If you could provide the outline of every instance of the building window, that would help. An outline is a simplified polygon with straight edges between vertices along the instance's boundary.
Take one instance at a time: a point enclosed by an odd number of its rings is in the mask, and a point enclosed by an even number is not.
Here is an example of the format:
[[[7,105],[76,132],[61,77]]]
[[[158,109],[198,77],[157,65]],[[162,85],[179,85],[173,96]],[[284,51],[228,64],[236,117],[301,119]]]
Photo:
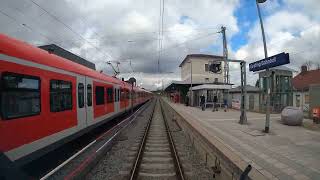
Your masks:
[[[96,96],[96,105],[100,105],[104,104],[104,99],[105,101],[104,94],[104,87],[100,86],[96,86],[95,92]]]
[[[59,80],[50,80],[50,111],[53,112],[58,112],[62,111],[71,110],[72,108],[72,83],[67,81]]]
[[[209,64],[205,64],[205,72],[208,72],[209,70]]]
[[[87,87],[87,104],[88,106],[92,106],[92,88],[91,84],[88,84]]]
[[[26,75],[11,73],[7,72],[2,74],[1,91],[1,115],[4,120],[7,119],[21,118],[22,117],[31,116],[40,114],[41,109],[40,98],[40,78],[38,77]]]
[[[216,83],[218,83],[218,78],[215,78],[214,81]]]
[[[113,101],[113,89],[111,88],[107,88],[107,103],[112,103]]]
[[[305,104],[309,104],[310,103],[309,94],[305,94],[305,99],[304,97],[305,101]]]
[[[296,107],[300,107],[300,95],[296,95]]]
[[[205,78],[205,82],[208,83],[209,82],[209,78]]]

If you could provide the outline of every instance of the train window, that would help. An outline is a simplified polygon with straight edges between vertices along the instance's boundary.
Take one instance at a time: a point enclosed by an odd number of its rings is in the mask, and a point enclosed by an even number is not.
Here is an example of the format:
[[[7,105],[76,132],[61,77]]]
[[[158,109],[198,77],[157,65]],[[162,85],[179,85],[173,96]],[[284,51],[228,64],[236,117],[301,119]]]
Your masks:
[[[107,88],[107,103],[112,103],[113,101],[113,89],[111,88]]]
[[[115,99],[114,97],[116,103],[117,101],[117,89],[114,89]]]
[[[2,83],[0,87],[2,86],[1,91],[1,115],[4,120],[36,115],[40,114],[41,109],[40,98],[40,78],[38,77],[12,73],[6,72],[2,74]]]
[[[105,99],[104,96],[104,87],[100,86],[96,86],[96,91],[95,89],[96,97],[96,105],[99,105],[104,104]]]
[[[87,104],[88,106],[92,106],[92,88],[91,84],[88,84],[87,87]]]
[[[83,83],[79,83],[78,86],[78,104],[79,108],[83,108],[84,106],[84,87]]]
[[[53,112],[58,112],[62,111],[71,110],[72,108],[72,83],[68,81],[58,80],[50,80],[50,111]]]
[[[118,103],[120,100],[120,89],[117,90],[118,94],[117,96],[118,98]]]
[[[120,100],[123,101],[125,96],[124,97],[125,93],[124,95],[124,91],[125,90],[121,89],[120,96]]]

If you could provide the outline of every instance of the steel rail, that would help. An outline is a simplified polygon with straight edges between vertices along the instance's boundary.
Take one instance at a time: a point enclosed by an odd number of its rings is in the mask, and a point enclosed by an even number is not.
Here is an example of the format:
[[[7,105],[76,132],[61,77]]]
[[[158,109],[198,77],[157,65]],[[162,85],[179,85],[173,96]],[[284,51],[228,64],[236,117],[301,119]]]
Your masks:
[[[162,105],[162,104],[161,100],[159,100],[161,111],[163,118],[163,119],[165,123],[167,134],[170,144],[171,153],[174,158],[174,162],[176,173],[177,176],[179,180],[185,180],[183,169],[181,165],[181,163],[175,146],[170,129],[166,119]]]
[[[147,139],[150,127],[153,117],[157,101],[156,99],[154,105],[154,106],[150,117],[148,121],[148,123],[141,142],[139,148],[139,150],[136,156],[134,165],[133,166],[130,173],[130,180],[134,180],[137,179],[140,166],[143,155],[143,154],[145,148],[146,140]]]
[[[111,132],[121,125],[122,124],[132,118],[133,120],[136,116],[136,115],[144,111],[147,107],[147,103],[140,107],[132,114],[128,117],[124,119],[113,127],[105,132],[106,133],[103,133],[94,140],[88,144],[83,148],[74,154],[62,163],[53,169],[48,173],[39,179],[41,180],[45,180],[52,176],[54,174],[61,169],[67,164],[71,161],[77,157],[94,144],[102,137],[107,134]],[[123,127],[119,129],[118,132],[122,130],[122,129],[126,127]],[[118,134],[117,132],[116,134]],[[113,137],[112,138],[113,140]]]

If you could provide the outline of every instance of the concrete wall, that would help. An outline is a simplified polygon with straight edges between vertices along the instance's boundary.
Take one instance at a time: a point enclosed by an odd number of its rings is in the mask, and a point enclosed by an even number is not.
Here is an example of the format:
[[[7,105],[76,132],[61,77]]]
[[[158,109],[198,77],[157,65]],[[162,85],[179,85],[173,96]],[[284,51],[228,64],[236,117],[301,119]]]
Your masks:
[[[218,82],[223,82],[224,73],[223,66],[224,66],[222,61],[221,65],[222,63],[222,70],[220,74],[207,72],[205,70],[205,64],[210,64],[210,60],[211,62],[215,59],[209,58],[200,57],[196,58],[193,57],[186,61],[192,61],[192,63],[188,63],[187,62],[182,65],[181,70],[181,80],[184,81],[190,81],[191,77],[191,64],[192,64],[192,79],[193,83],[213,83],[215,80],[215,78],[218,78]],[[209,78],[208,82],[207,80],[206,82],[206,78]]]
[[[260,105],[259,100],[259,93],[249,92],[247,94],[246,102],[245,106],[247,111],[248,110],[258,112],[259,112],[260,108],[259,110]],[[232,102],[232,100],[239,100],[239,103],[241,103],[241,93],[230,93],[230,97],[229,101]],[[250,99],[250,95],[253,99],[253,102],[252,100],[253,106],[252,104],[253,108],[253,109],[248,108],[250,107],[249,103]]]
[[[193,124],[188,120],[181,114],[176,111],[168,104],[166,100],[161,100],[161,102],[165,112],[165,115],[168,121],[175,121],[178,125],[192,143],[191,146],[192,150],[194,149],[199,156],[200,156],[199,161],[205,164],[210,170],[216,169],[220,170],[220,173],[212,171],[214,173],[214,177],[211,179],[222,180],[235,180],[239,179],[245,168],[247,167],[248,163],[243,160],[229,148],[223,143],[222,143],[220,139],[216,139],[208,136],[202,128],[196,124]],[[268,178],[261,174],[258,170],[253,167],[246,179],[249,180],[257,179],[260,180],[265,180]]]

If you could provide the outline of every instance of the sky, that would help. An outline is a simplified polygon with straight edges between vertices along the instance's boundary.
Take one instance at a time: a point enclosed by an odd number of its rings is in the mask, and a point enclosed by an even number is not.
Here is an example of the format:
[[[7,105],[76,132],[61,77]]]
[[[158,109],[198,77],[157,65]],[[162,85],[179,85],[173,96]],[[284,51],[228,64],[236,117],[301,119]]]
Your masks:
[[[230,58],[244,60],[250,63],[262,59],[264,54],[260,27],[255,0],[164,0],[164,5],[160,6],[161,0],[66,0],[49,1],[43,0],[0,0],[0,32],[7,35],[27,42],[36,46],[54,43],[96,64],[97,70],[112,76],[113,71],[106,61],[119,62],[120,77],[128,78],[134,76],[137,80],[137,84],[150,90],[154,90],[167,85],[173,80],[180,80],[180,70],[178,66],[187,54],[197,53],[222,55],[222,36],[219,32],[221,27],[225,25]],[[291,63],[287,66],[299,72],[301,65],[311,61],[311,69],[320,66],[320,0],[268,0],[260,6],[265,28],[268,51],[269,56],[282,52],[289,52]],[[230,75],[231,83],[240,84],[239,65],[230,63]],[[254,85],[258,75],[247,71],[247,83]],[[159,44],[159,39],[162,39],[162,51]],[[160,70],[158,71],[158,59],[160,63]],[[158,34],[161,29],[163,33]]]

